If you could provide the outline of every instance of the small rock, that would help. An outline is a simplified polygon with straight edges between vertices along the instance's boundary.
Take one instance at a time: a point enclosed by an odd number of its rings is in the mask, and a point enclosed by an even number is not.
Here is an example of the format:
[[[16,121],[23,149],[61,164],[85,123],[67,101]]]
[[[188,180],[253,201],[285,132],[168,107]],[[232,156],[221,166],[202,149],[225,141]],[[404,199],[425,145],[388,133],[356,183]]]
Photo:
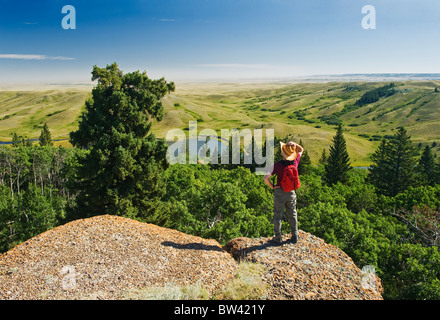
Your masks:
[[[306,301],[307,300],[311,300],[315,298],[317,294],[312,292],[308,292],[305,296]]]

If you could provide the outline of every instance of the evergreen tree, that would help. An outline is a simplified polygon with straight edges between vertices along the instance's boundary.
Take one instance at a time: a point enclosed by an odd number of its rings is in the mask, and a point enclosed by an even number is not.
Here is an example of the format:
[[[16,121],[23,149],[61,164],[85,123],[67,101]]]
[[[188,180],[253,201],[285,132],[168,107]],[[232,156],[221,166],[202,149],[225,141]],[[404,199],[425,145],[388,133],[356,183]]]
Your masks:
[[[333,139],[333,144],[330,148],[330,153],[325,165],[324,179],[328,185],[332,185],[338,182],[345,183],[348,179],[348,172],[350,169],[350,159],[347,150],[346,145],[346,141],[343,135],[342,125],[338,125],[337,132]]]
[[[301,139],[299,144],[304,148],[304,151],[301,157],[298,167],[298,172],[300,175],[304,175],[309,173],[310,172],[311,160],[307,150],[304,146],[302,141]]]
[[[326,149],[323,149],[321,156],[318,162],[319,164],[320,165],[325,166],[326,162],[327,162],[327,158]]]
[[[393,138],[388,141],[383,140],[377,151],[373,154],[372,159],[373,163],[370,168],[369,177],[370,182],[374,185],[379,193],[389,196],[394,196],[403,191],[415,183],[415,172],[417,163],[416,158],[416,149],[413,147],[410,136],[407,135],[407,132],[402,126]]]
[[[391,171],[392,164],[388,155],[389,151],[388,141],[386,139],[382,139],[380,144],[376,151],[371,157],[372,163],[370,166],[368,176],[368,181],[376,187],[376,190],[380,193],[385,193],[389,185],[389,181],[392,179],[388,175]]]
[[[53,142],[51,136],[47,123],[45,123],[41,131],[40,137],[39,138],[39,142],[41,146],[53,146]]]
[[[440,184],[440,162],[436,161],[434,165],[434,184]],[[437,155],[434,155],[434,158],[436,158],[435,156]]]
[[[19,146],[21,142],[21,136],[20,136],[15,132],[14,132],[10,134],[12,137],[12,147],[19,147]]]
[[[436,171],[434,159],[433,155],[429,146],[426,146],[421,156],[417,167],[417,171],[419,178],[420,183],[423,185],[428,185],[433,186],[435,183],[436,178],[435,175]]]
[[[23,136],[22,139],[22,146],[29,147],[33,146],[32,145],[32,142],[31,141],[27,136]]]
[[[32,146],[32,142],[30,140],[27,136],[20,136],[15,132],[14,132],[10,134],[12,137],[12,147],[28,147]]]
[[[92,91],[92,100],[86,102],[86,110],[81,116],[78,131],[70,133],[70,141],[74,146],[89,149],[84,157],[79,159],[78,182],[75,187],[79,193],[77,197],[77,206],[73,212],[77,216],[90,216],[100,214],[114,214],[147,219],[154,214],[158,199],[165,193],[163,170],[167,167],[166,156],[166,142],[157,139],[151,131],[152,120],[162,121],[163,114],[162,97],[175,89],[174,83],[167,83],[164,78],[157,80],[150,80],[145,73],[135,72],[124,74],[115,63],[104,68],[93,67],[92,80],[98,80],[98,84]]]

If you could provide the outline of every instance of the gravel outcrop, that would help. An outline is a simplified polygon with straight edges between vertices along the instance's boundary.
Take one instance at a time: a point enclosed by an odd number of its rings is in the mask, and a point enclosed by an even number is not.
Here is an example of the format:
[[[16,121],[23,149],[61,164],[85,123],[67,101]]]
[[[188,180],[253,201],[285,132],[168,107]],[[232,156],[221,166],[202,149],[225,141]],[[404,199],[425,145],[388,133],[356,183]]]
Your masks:
[[[269,288],[266,299],[381,299],[382,288],[380,281],[371,268],[363,273],[343,251],[310,234],[300,231],[300,241],[295,244],[288,243],[289,235],[285,235],[282,246],[275,245],[270,238],[239,238],[232,240],[223,248],[216,240],[205,239],[169,229],[117,216],[103,215],[71,222],[41,234],[17,246],[0,256],[0,300],[17,299],[131,299],[135,298],[156,299],[171,299],[194,298],[168,294],[176,288],[202,288],[205,293],[204,299],[215,297],[217,293],[232,283],[242,259],[263,265],[265,270],[261,276],[262,280]]]
[[[224,248],[237,260],[245,260],[265,265],[267,272],[263,277],[265,282],[269,284],[270,291],[267,298],[281,300],[382,300],[381,294],[383,290],[380,279],[376,276],[372,266],[365,266],[362,270],[357,267],[349,256],[336,246],[327,243],[323,240],[300,230],[299,235],[299,240],[296,244],[290,243],[290,234],[284,235],[282,245],[278,246],[273,243],[271,238],[259,238],[255,239],[245,238],[238,238],[230,241]]]
[[[71,222],[37,236],[17,246],[0,257],[0,299],[118,299],[129,298],[131,293],[140,292],[148,288],[171,288],[197,285],[206,289],[211,294],[234,276],[237,268],[237,262],[221,246],[217,241],[204,239],[173,230],[117,216],[103,215]],[[149,292],[164,292],[159,290]]]

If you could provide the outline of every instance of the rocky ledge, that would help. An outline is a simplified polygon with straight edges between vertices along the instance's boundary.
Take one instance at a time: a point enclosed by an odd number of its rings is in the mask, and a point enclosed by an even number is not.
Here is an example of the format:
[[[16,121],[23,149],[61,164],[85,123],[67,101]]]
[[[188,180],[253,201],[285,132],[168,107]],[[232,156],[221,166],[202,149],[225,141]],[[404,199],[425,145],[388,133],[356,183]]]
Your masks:
[[[167,288],[171,291],[177,287],[198,285],[206,289],[209,293],[213,292],[234,276],[237,266],[236,262],[220,245],[217,241],[204,239],[168,229],[118,216],[105,215],[73,221],[37,236],[17,246],[0,257],[0,299],[123,299],[132,297],[134,293],[140,292],[146,288]],[[163,290],[150,290],[147,298],[155,298],[153,294],[162,295]]]
[[[255,239],[243,238],[238,238],[230,241],[224,248],[237,260],[246,260],[264,265],[267,271],[263,277],[265,282],[269,284],[270,289],[267,299],[312,300],[318,299],[329,300],[382,300],[381,294],[383,290],[380,279],[375,275],[373,267],[367,266],[361,270],[356,266],[350,257],[337,247],[326,243],[321,239],[300,230],[299,240],[296,244],[290,243],[290,235],[283,235],[283,241],[281,245],[275,245],[270,238],[259,238]]]
[[[343,251],[308,233],[300,232],[300,242],[291,245],[287,240],[280,246],[276,246],[267,238],[250,239],[238,238],[231,241],[223,248],[217,241],[204,239],[173,230],[116,216],[104,215],[71,222],[30,239],[0,256],[0,299],[132,299],[135,293],[135,298],[158,299],[182,299],[181,295],[164,295],[160,288],[188,288],[195,287],[202,288],[206,295],[200,298],[213,298],[219,290],[224,290],[234,278],[242,260],[247,260],[264,266],[261,279],[269,287],[266,299],[382,299],[380,279],[372,273],[363,273]]]

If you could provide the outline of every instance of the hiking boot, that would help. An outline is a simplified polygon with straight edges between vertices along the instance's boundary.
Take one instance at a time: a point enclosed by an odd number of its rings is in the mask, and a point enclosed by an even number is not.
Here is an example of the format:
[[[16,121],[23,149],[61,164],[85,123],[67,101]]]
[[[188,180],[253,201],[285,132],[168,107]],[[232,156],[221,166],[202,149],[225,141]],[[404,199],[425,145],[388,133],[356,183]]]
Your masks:
[[[290,240],[291,243],[296,244],[298,242],[299,238],[299,236],[297,235],[292,235],[291,239]]]
[[[281,236],[277,236],[275,235],[272,240],[275,244],[280,245],[281,245],[282,241],[282,237]]]

